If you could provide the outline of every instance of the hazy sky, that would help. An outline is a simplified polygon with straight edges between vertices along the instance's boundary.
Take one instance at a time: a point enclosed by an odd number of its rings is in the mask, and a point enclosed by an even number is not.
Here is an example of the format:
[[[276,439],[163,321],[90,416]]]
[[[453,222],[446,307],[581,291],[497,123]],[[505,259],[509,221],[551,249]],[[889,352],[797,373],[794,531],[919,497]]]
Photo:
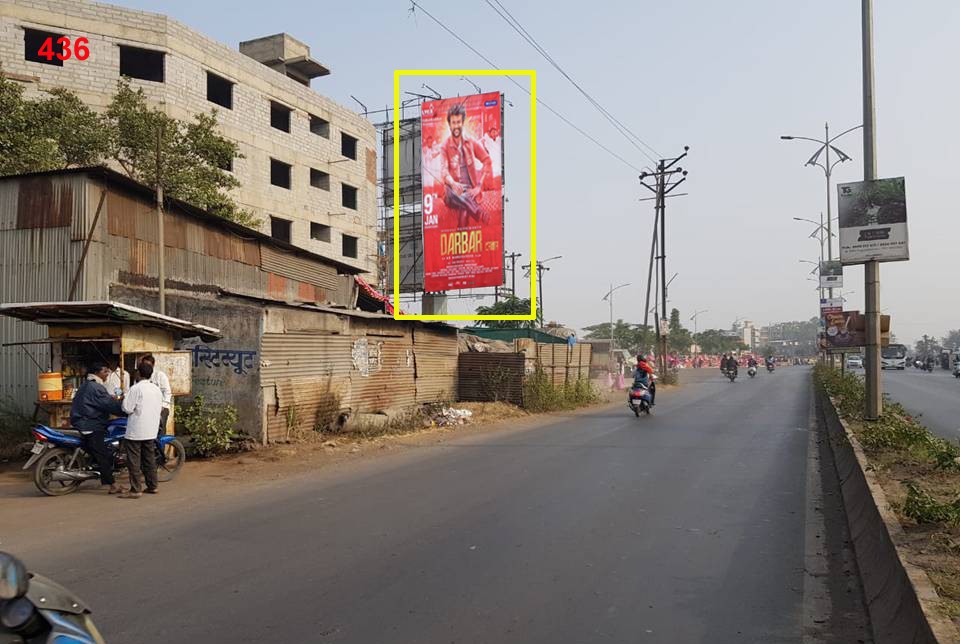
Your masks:
[[[689,144],[687,195],[668,202],[668,274],[679,273],[670,290],[671,303],[687,318],[701,308],[699,327],[728,327],[737,317],[764,323],[807,318],[817,315],[817,293],[803,259],[818,259],[819,243],[807,238],[813,227],[793,221],[792,217],[818,218],[826,203],[823,172],[803,165],[815,149],[813,144],[779,141],[780,134],[821,137],[825,120],[836,133],[862,122],[859,2],[850,0],[700,2],[674,3],[632,0],[594,2],[501,0],[530,33],[596,99],[662,155],[672,156]],[[912,260],[881,265],[881,306],[902,342],[960,327],[960,286],[956,283],[960,224],[954,205],[958,151],[958,90],[948,71],[960,55],[960,5],[952,0],[917,2],[875,1],[878,175],[906,177]],[[634,172],[542,109],[538,110],[538,250],[541,258],[562,254],[544,280],[546,318],[577,327],[607,320],[608,308],[600,299],[611,283],[633,282],[617,293],[616,318],[641,320],[653,209]],[[227,44],[284,31],[310,44],[313,56],[331,67],[333,75],[313,81],[314,89],[352,107],[351,93],[374,110],[391,102],[393,68],[481,68],[487,65],[424,15],[411,15],[406,0],[335,2],[285,0],[239,5],[225,0],[158,2],[123,0],[120,4],[165,13]],[[633,164],[641,167],[650,163],[482,0],[419,2],[502,68],[536,68],[541,98]],[[486,91],[502,89],[513,104],[505,116],[508,210],[507,248],[526,253],[529,194],[527,96],[507,80],[473,78]],[[835,169],[835,181],[862,179],[862,141],[855,131],[836,144],[855,159]],[[862,308],[863,272],[859,266],[846,268],[848,308]],[[445,95],[473,93],[470,84],[454,78],[425,81]],[[480,302],[467,301],[454,305],[462,311]],[[404,84],[404,89],[417,90],[422,79]]]

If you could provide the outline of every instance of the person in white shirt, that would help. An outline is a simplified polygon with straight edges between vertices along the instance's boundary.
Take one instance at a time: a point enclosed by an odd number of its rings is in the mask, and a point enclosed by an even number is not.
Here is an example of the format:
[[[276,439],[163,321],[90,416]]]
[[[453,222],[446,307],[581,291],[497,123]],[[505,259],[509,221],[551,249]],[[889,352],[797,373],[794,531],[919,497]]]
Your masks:
[[[115,398],[119,399],[121,395],[129,390],[130,386],[130,374],[121,368],[118,361],[112,361],[111,364],[112,371],[105,381],[104,384],[109,394]]]
[[[158,386],[151,382],[153,371],[152,365],[142,360],[137,370],[139,379],[126,395],[122,402],[123,411],[128,414],[127,426],[123,443],[129,470],[130,490],[119,498],[140,498],[146,480],[146,493],[156,494],[158,486],[156,455],[156,442],[160,421],[163,396]]]
[[[153,371],[150,381],[158,387],[162,394],[162,407],[159,425],[159,434],[165,434],[167,422],[170,413],[172,401],[172,391],[168,377],[163,371],[156,368],[156,362],[155,357],[151,354],[147,354],[141,358],[141,363],[146,363],[150,365]]]

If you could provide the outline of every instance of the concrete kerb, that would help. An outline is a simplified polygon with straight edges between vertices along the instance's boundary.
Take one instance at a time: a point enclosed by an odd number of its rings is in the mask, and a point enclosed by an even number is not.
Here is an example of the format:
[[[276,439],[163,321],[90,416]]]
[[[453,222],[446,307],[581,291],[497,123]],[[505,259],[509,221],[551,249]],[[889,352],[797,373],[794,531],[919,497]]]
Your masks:
[[[838,414],[832,401],[823,389],[817,386],[817,413],[826,430],[839,479],[852,543],[857,561],[874,638],[877,644],[943,644],[960,642],[960,634],[952,621],[936,612],[936,605],[940,599],[930,579],[924,571],[910,563],[899,545],[905,542],[905,534],[872,470],[858,441]]]

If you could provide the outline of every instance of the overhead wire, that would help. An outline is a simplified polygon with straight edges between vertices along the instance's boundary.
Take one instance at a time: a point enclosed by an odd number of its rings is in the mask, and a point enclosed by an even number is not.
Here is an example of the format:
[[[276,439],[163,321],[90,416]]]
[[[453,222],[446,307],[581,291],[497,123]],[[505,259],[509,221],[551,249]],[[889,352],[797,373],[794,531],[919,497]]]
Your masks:
[[[553,114],[570,127],[621,162],[637,172],[643,172],[643,170],[632,163],[625,158],[608,147],[538,97],[537,103]],[[412,7],[418,9],[439,26],[493,68],[500,70],[501,68],[465,40],[458,34],[428,11],[415,0],[411,0]],[[506,78],[527,94],[531,94],[530,90],[510,76],[506,74]]]
[[[548,53],[499,0],[485,0],[488,5],[529,44],[543,57],[591,103],[628,141],[653,163],[658,163],[647,151],[648,150],[658,157],[662,156],[658,152],[612,114],[591,95],[560,66],[552,56]]]

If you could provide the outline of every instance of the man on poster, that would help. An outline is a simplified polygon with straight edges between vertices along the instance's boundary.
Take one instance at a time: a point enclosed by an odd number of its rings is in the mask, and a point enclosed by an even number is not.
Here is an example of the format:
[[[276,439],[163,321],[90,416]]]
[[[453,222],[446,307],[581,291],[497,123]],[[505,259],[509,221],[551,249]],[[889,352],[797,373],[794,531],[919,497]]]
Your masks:
[[[450,132],[450,135],[443,145],[443,157],[442,178],[444,186],[444,202],[451,211],[457,214],[457,224],[460,229],[467,228],[471,218],[485,224],[489,221],[489,215],[484,212],[479,202],[485,183],[492,171],[491,159],[482,143],[464,135],[463,130],[466,118],[466,109],[462,103],[457,103],[449,108],[446,117]],[[478,175],[476,164],[478,160],[482,165],[482,172]]]

